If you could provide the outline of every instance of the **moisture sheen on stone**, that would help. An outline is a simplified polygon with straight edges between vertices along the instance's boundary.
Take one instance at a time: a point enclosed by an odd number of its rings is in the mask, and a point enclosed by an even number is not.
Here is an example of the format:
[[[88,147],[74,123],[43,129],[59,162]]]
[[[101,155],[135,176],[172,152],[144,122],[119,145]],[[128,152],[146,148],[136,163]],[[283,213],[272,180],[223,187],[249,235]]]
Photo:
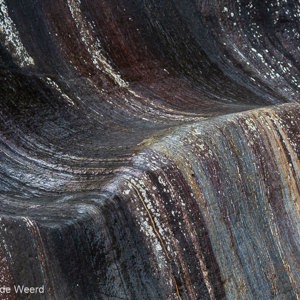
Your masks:
[[[300,125],[300,2],[295,0],[169,0],[0,0],[0,299],[54,299],[58,300],[119,299],[155,300],[192,299],[300,299]]]

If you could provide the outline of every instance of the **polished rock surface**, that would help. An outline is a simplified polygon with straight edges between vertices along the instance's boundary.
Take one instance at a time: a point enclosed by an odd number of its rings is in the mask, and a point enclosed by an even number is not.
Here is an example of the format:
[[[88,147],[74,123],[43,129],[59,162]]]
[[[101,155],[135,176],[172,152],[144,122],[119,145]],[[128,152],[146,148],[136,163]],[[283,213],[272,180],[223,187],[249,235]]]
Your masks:
[[[213,0],[209,1],[183,0],[100,0],[0,0],[0,287],[10,287],[13,293],[0,292],[0,299],[296,299],[300,296],[300,182],[300,103],[299,29],[300,5],[297,0]],[[44,292],[25,293],[13,292],[16,285],[28,287],[44,287]]]

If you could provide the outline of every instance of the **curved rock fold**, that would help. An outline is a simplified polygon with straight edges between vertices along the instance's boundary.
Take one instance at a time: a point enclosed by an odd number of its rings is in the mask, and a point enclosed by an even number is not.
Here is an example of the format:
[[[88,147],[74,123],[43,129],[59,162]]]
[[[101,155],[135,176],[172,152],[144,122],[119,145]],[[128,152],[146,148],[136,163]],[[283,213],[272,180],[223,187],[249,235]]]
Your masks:
[[[298,299],[300,295],[299,226],[300,121],[299,106],[299,28],[300,4],[295,0],[178,1],[102,0],[57,0],[0,0],[0,299]],[[16,286],[43,288],[43,292],[15,292]]]

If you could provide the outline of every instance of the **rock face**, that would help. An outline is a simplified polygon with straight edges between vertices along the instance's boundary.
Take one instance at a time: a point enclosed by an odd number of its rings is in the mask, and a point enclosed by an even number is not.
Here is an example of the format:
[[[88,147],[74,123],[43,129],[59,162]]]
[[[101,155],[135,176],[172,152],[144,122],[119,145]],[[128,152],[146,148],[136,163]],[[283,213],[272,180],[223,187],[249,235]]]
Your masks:
[[[0,0],[0,299],[154,299],[298,299],[300,295],[300,125],[300,73],[299,28],[300,6],[297,0],[237,1],[155,0]]]

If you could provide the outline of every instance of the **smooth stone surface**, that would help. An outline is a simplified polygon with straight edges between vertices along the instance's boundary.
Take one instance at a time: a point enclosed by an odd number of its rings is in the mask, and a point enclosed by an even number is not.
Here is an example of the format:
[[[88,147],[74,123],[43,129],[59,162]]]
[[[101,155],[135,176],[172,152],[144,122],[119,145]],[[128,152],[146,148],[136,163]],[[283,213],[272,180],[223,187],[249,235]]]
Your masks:
[[[297,0],[218,1],[174,0],[170,1],[108,0],[34,0],[0,0],[0,299],[193,299],[298,299],[300,295],[299,162],[300,136],[299,27],[300,7]]]

